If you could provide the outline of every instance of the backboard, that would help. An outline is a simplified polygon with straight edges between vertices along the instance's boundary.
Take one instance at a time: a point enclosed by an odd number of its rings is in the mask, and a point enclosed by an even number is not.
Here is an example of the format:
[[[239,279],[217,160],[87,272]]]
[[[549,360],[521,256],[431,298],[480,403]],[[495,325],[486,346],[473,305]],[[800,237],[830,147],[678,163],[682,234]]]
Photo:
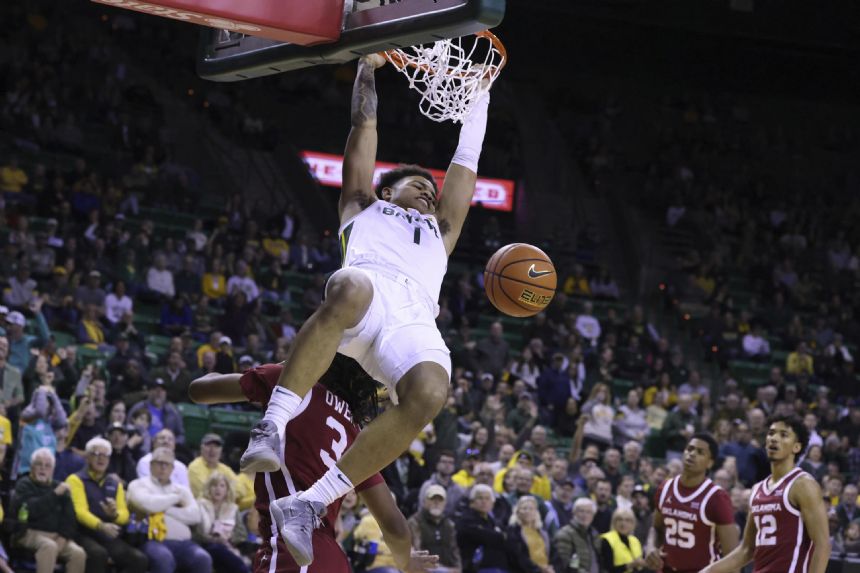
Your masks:
[[[234,31],[206,28],[202,33],[197,68],[200,77],[216,81],[237,81],[279,73],[316,65],[344,63],[366,54],[432,42],[442,39],[462,36],[497,26],[504,16],[505,0],[380,0],[370,0],[384,5],[367,9],[367,1],[357,5],[362,9],[346,12],[340,38],[334,42],[310,46],[304,46],[247,35]]]

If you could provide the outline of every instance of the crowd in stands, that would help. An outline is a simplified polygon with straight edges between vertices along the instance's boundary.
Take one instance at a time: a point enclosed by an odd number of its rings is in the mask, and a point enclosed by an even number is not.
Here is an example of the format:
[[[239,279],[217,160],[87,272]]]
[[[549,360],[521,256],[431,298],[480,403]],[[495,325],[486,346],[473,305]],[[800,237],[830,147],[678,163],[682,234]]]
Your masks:
[[[0,456],[8,554],[0,553],[0,571],[29,558],[41,573],[62,562],[68,571],[247,571],[258,542],[251,477],[234,471],[245,440],[208,432],[189,440],[188,384],[208,372],[229,373],[284,359],[301,323],[320,303],[327,274],[340,264],[336,240],[310,233],[293,212],[253,214],[239,192],[205,203],[191,169],[172,163],[159,146],[159,103],[135,83],[102,36],[85,43],[34,13],[23,30],[2,32],[15,50],[0,62],[6,90],[0,109],[0,227],[2,302],[0,309]],[[835,554],[860,552],[860,402],[856,401],[858,238],[850,223],[859,205],[768,190],[754,172],[708,171],[698,162],[717,162],[728,153],[713,131],[730,119],[686,104],[647,173],[635,173],[671,214],[666,225],[693,227],[698,238],[665,288],[687,338],[669,339],[644,304],[632,304],[605,270],[576,264],[560,268],[563,282],[549,310],[525,321],[496,317],[483,297],[480,270],[452,261],[437,321],[452,351],[454,369],[447,407],[383,474],[412,528],[416,547],[436,554],[448,570],[544,573],[619,571],[612,552],[619,536],[647,547],[656,486],[681,471],[680,452],[693,432],[711,430],[721,446],[713,479],[731,494],[739,528],[745,525],[750,487],[769,473],[761,446],[769,414],[802,415],[812,437],[801,466],[821,481],[829,507]],[[351,493],[342,506],[337,535],[356,568],[383,573],[395,567],[377,524]],[[582,157],[592,175],[611,167],[608,149],[596,142]],[[695,344],[716,366],[696,360]],[[479,233],[484,251],[499,246]],[[109,148],[111,162],[92,159]],[[242,129],[259,130],[253,120]]]

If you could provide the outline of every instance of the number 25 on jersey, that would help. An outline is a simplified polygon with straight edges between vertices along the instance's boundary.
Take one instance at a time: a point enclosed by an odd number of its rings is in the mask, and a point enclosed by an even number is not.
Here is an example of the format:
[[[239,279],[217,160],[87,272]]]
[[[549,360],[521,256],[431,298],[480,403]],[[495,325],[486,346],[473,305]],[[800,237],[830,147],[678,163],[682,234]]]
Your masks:
[[[695,538],[693,532],[694,525],[690,522],[683,520],[670,517],[664,517],[665,531],[665,543],[673,546],[677,546],[683,549],[689,549],[693,547],[695,543]]]

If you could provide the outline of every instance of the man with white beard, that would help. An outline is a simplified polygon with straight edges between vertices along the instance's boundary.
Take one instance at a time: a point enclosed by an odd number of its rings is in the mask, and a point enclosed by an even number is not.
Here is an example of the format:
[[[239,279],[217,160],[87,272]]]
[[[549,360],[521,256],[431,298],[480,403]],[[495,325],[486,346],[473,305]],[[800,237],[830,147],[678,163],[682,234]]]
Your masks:
[[[447,495],[445,490],[442,486],[434,484],[429,486],[422,501],[422,508],[408,520],[412,535],[414,550],[425,550],[439,557],[438,567],[434,568],[434,572],[445,572],[451,570],[459,571],[461,567],[461,559],[457,542],[455,524],[451,519],[445,516],[445,511]]]

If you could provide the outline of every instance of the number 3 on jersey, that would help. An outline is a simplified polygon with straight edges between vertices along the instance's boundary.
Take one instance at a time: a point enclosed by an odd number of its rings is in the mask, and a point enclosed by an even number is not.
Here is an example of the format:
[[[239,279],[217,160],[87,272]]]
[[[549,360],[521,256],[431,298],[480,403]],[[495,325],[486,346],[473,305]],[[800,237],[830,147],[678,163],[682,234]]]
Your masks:
[[[693,547],[695,543],[695,538],[693,532],[694,524],[690,522],[670,517],[664,517],[665,531],[665,543],[673,546],[677,546],[683,549],[689,549]]]
[[[326,425],[334,430],[338,433],[338,438],[334,439],[330,447],[331,453],[323,449],[319,452],[321,460],[330,469],[334,467],[347,448],[348,440],[346,430],[342,424],[332,416],[328,416],[326,420]]]
[[[777,541],[776,536],[777,525],[776,516],[769,514],[763,515],[755,515],[754,519],[757,530],[755,540],[756,546],[775,546]]]

